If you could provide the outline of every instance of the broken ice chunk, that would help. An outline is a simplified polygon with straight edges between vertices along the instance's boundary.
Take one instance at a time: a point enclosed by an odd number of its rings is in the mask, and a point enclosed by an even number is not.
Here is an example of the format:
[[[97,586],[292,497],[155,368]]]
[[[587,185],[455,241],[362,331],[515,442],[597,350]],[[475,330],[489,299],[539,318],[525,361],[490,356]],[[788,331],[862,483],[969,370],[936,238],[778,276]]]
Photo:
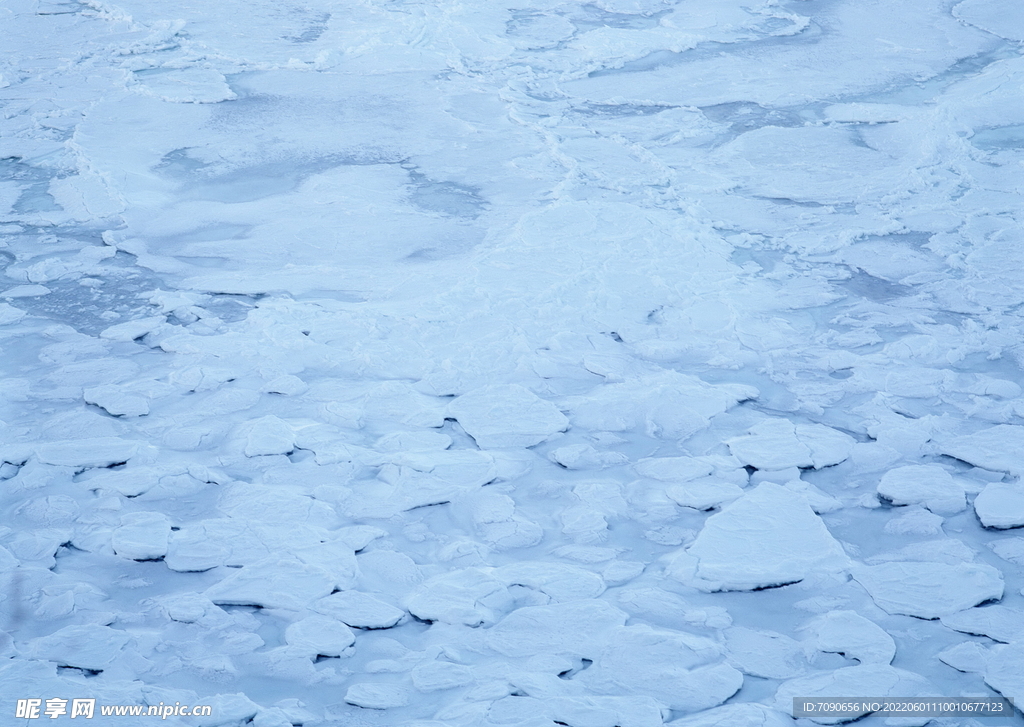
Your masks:
[[[646,375],[621,383],[605,384],[575,401],[572,408],[572,417],[574,426],[597,431],[626,431],[642,426],[649,436],[670,439],[685,439],[709,425],[711,418],[726,411],[740,401],[757,397],[758,393],[753,387],[732,384],[724,385],[709,384],[696,377],[672,371],[662,371],[656,374]]]
[[[235,566],[253,564],[276,553],[285,552],[298,552],[324,545],[328,537],[326,531],[296,522],[285,529],[274,523],[262,523],[241,518],[218,518],[190,524],[170,535],[166,563],[171,570],[182,571],[204,571],[220,565]]]
[[[740,461],[733,457],[719,456],[701,457],[662,457],[642,459],[633,467],[641,476],[668,483],[665,493],[680,506],[706,510],[734,500],[742,494],[742,487],[747,485],[749,478]]]
[[[977,635],[983,635],[1000,642],[1007,643],[1024,641],[1024,611],[997,604],[973,608],[942,617],[941,621],[944,625],[957,631]]]
[[[218,694],[212,697],[205,698],[205,702],[212,707],[212,715],[216,715],[215,721],[198,723],[203,727],[216,724],[246,724],[256,716],[260,709],[259,705],[250,700],[246,695],[240,692],[229,694]]]
[[[786,488],[798,493],[805,498],[808,504],[817,515],[836,511],[843,507],[843,502],[831,496],[812,484],[797,478],[783,483]]]
[[[34,297],[51,294],[51,290],[41,285],[22,285],[11,287],[0,293],[0,297],[8,299],[28,297]]]
[[[381,437],[375,444],[377,450],[389,452],[447,450],[452,444],[453,440],[449,435],[431,430],[423,431],[399,431]]]
[[[608,525],[604,515],[593,508],[582,505],[573,505],[562,510],[559,514],[559,518],[562,524],[562,532],[578,543],[588,543],[599,542],[605,538]]]
[[[647,696],[608,696],[566,697],[562,696],[547,700],[550,707],[548,714],[552,717],[552,721],[567,724],[611,724],[623,727],[659,727],[664,721],[667,711],[659,701]]]
[[[420,691],[425,693],[455,688],[472,684],[475,680],[473,670],[467,666],[446,661],[433,661],[419,665],[412,670],[411,675],[414,686]]]
[[[285,374],[274,379],[263,386],[262,391],[266,393],[271,393],[292,396],[296,396],[305,392],[308,388],[304,381],[296,376],[288,374]]]
[[[933,696],[937,695],[928,680],[918,674],[882,664],[873,664],[842,668],[829,672],[819,673],[793,679],[782,684],[775,694],[774,708],[792,715],[795,698],[862,698],[866,695],[881,698],[890,696],[903,698]],[[853,721],[867,712],[845,712],[840,715],[832,714],[808,718],[820,724],[836,724]],[[932,720],[926,717],[912,724],[923,725]]]
[[[541,698],[533,696],[507,696],[494,702],[486,713],[489,724],[510,724],[541,727],[552,724],[575,725],[582,727],[603,727],[613,725],[617,727],[662,727],[667,710],[656,700],[649,697],[627,696],[545,696]]]
[[[1019,642],[1012,644],[993,648],[985,670],[985,683],[1008,698],[1014,698],[1024,694],[1024,642]]]
[[[965,491],[946,470],[937,465],[912,465],[893,469],[885,474],[877,487],[878,494],[896,505],[907,505],[920,504],[938,515],[951,515],[966,509]]]
[[[712,474],[716,470],[711,458],[679,457],[642,458],[633,466],[637,473],[642,476],[662,481],[675,482],[685,482]],[[738,467],[738,462],[733,460]]]
[[[105,626],[95,625],[82,625],[80,626],[67,626],[47,636],[32,639],[27,646],[25,655],[31,658],[52,661],[58,664],[93,671],[102,671],[120,657],[122,651],[134,640],[128,633]]]
[[[355,641],[355,637],[351,630],[341,621],[322,615],[312,615],[289,625],[285,631],[285,640],[289,646],[302,650],[312,656],[341,656]]]
[[[850,658],[856,659],[862,664],[890,664],[896,653],[895,641],[886,631],[872,621],[853,611],[843,610],[830,612],[815,619],[804,628],[809,634],[808,645],[817,650],[828,653],[840,653]]]
[[[538,590],[544,593],[556,602],[595,598],[605,591],[605,585],[601,577],[594,573],[579,567],[566,564],[534,562],[514,563],[497,568],[493,571],[493,575],[508,586],[519,585]]]
[[[989,546],[997,556],[1012,563],[1019,565],[1024,565],[1024,538],[1016,537],[1011,538],[1004,538],[989,544]]]
[[[992,482],[985,486],[984,490],[975,498],[974,509],[981,523],[986,527],[998,529],[1010,529],[1024,526],[1024,486],[1019,482],[1010,483],[1004,482]]]
[[[1016,474],[1024,474],[1024,426],[1012,425],[999,425],[968,435],[959,437],[945,443],[940,448],[941,452],[979,467]]]
[[[506,521],[480,524],[477,529],[482,540],[497,550],[529,547],[540,543],[543,538],[544,531],[540,526],[518,515],[515,515]]]
[[[972,641],[961,643],[940,652],[937,656],[942,662],[961,672],[974,673],[984,673],[990,656],[990,651],[977,642]]]
[[[576,677],[600,693],[621,691],[653,697],[674,710],[690,712],[717,706],[737,692],[743,682],[743,674],[722,661],[721,647],[713,640],[681,632],[657,630],[643,625],[614,629],[604,640],[604,647],[592,667]]]
[[[474,523],[478,525],[487,522],[503,522],[511,518],[515,510],[515,501],[506,495],[487,487],[488,488],[473,491],[461,499],[462,503],[467,505]]]
[[[986,601],[1001,599],[1004,589],[1003,578],[998,570],[988,565],[976,564],[949,565],[942,563],[916,562],[890,562],[872,566],[857,566],[852,571],[853,576],[868,592],[877,605],[888,613],[914,616],[925,619],[937,619],[977,605]]]
[[[24,318],[26,314],[23,310],[17,308],[6,303],[0,303],[0,325],[7,325],[18,322]]]
[[[734,627],[725,631],[727,661],[733,666],[748,674],[762,678],[785,679],[797,676],[807,671],[808,665],[800,643],[791,638],[777,632],[755,630],[742,627]]]
[[[407,705],[409,700],[407,690],[397,685],[381,683],[364,683],[356,683],[349,687],[344,698],[347,703],[367,709],[386,709],[399,707]]]
[[[787,419],[773,418],[764,421],[750,428],[748,435],[726,441],[731,452],[742,462],[758,469],[773,470],[797,467],[818,469],[840,463],[849,457],[855,443],[853,438],[832,428],[819,424],[795,424]]]
[[[337,541],[328,541],[292,550],[291,553],[304,563],[321,568],[332,576],[335,589],[341,589],[351,588],[359,575],[359,568],[357,558],[345,542]]]
[[[32,498],[15,509],[17,518],[36,525],[69,525],[78,520],[81,509],[78,503],[73,499],[65,495],[48,495],[44,497]]]
[[[357,525],[343,528],[333,531],[333,535],[340,541],[345,543],[355,552],[361,551],[372,541],[387,535],[387,531],[371,526]]]
[[[55,442],[39,445],[36,449],[36,456],[42,463],[60,466],[83,467],[108,467],[112,465],[122,464],[139,454],[142,447],[140,442],[110,437],[101,437]]]
[[[965,0],[954,7],[953,14],[960,21],[976,26],[1005,39],[1019,41],[1024,41],[1024,10],[1018,5],[1009,6],[1005,5],[996,0]]]
[[[595,546],[575,545],[567,545],[557,548],[551,552],[553,555],[581,563],[590,564],[604,563],[613,559],[621,552],[618,549]]]
[[[245,448],[245,456],[250,457],[268,455],[287,454],[295,449],[295,433],[291,426],[277,417],[268,415],[251,422],[248,426],[248,431]]]
[[[722,481],[714,477],[707,477],[681,484],[666,487],[665,494],[680,506],[701,510],[709,510],[720,506],[724,503],[731,502],[742,496],[743,490],[735,484]]]
[[[495,651],[510,657],[525,657],[540,654],[564,654],[593,659],[607,640],[609,631],[614,628],[625,624],[627,614],[603,601],[597,600],[567,602],[545,606],[533,606],[518,608],[490,629],[487,635],[488,642]]]
[[[113,416],[122,416],[133,417],[147,415],[150,410],[148,400],[144,397],[127,393],[120,385],[107,384],[85,389],[83,395],[84,401],[88,404],[99,406]]]
[[[869,565],[892,561],[919,561],[944,563],[952,565],[965,562],[972,562],[975,558],[975,552],[961,541],[951,538],[934,540],[911,544],[896,551],[883,553],[868,558],[864,561]]]
[[[234,571],[221,581],[208,588],[204,595],[218,605],[252,605],[269,608],[301,609],[314,600],[329,594],[333,590],[335,579],[325,570],[304,563],[293,557],[272,557]]]
[[[889,534],[900,535],[912,534],[919,535],[939,535],[943,533],[942,528],[943,518],[919,506],[910,506],[898,517],[894,517],[885,524],[884,531]]]
[[[19,533],[7,540],[7,548],[13,556],[20,560],[22,565],[30,565],[47,569],[53,568],[55,564],[54,556],[58,548],[72,537],[71,529],[45,528],[41,529],[37,528]]]
[[[792,727],[794,723],[788,715],[756,703],[731,703],[679,719],[668,723],[672,727]]]
[[[213,103],[238,98],[231,89],[224,75],[212,68],[191,65],[183,67],[161,69],[163,73],[143,76],[137,84],[138,92],[172,103]]]
[[[467,510],[478,535],[488,544],[501,549],[532,546],[540,542],[543,537],[543,528],[515,513],[515,503],[508,495],[495,491],[489,488],[469,492],[460,498],[453,507],[458,512]]]
[[[378,549],[361,553],[357,557],[363,588],[402,598],[425,579],[420,566],[408,556],[401,552],[382,547]]]
[[[549,455],[549,459],[567,469],[572,470],[602,469],[626,463],[629,459],[624,455],[617,452],[599,451],[589,444],[574,444],[555,449]]]
[[[157,329],[167,325],[166,316],[162,315],[133,320],[111,326],[100,333],[100,338],[109,340],[126,342],[140,338]]]
[[[294,492],[283,488],[236,481],[226,484],[221,488],[217,504],[221,512],[234,519],[249,519],[266,523],[304,524],[332,529],[338,524],[338,518],[333,508],[323,501]]]
[[[227,613],[214,604],[208,599],[194,592],[188,592],[169,595],[154,599],[170,620],[186,623],[200,623],[201,625],[218,627],[231,624],[231,620]]]
[[[261,709],[252,721],[252,727],[293,727],[294,724],[284,711],[275,707],[267,709]]]
[[[479,569],[469,568],[440,575],[423,582],[406,600],[405,606],[415,617],[428,621],[441,621],[445,623],[473,626],[494,622],[500,615],[513,607],[512,599],[503,583],[493,576]]]
[[[540,398],[526,388],[516,384],[481,387],[456,398],[449,406],[448,411],[481,448],[531,447],[568,428],[568,420],[554,404]]]
[[[159,512],[136,512],[126,514],[121,517],[120,526],[114,530],[111,536],[111,542],[114,550],[117,555],[134,560],[152,560],[164,557],[168,549],[168,539],[171,531],[169,518]]]
[[[786,484],[793,481],[799,481],[801,478],[801,471],[799,467],[795,466],[780,470],[759,470],[750,474],[749,482],[752,486],[764,482],[771,482],[782,485]]]
[[[400,512],[430,505],[444,504],[495,479],[498,471],[494,459],[490,454],[474,450],[405,452],[388,458],[392,461],[379,469],[374,487],[369,487],[349,504],[348,514],[353,517],[390,517]]]
[[[644,572],[645,566],[644,562],[634,561],[624,561],[616,560],[604,568],[601,574],[606,584],[614,586],[621,585],[634,579]]]
[[[313,603],[310,608],[316,612],[330,616],[355,628],[380,629],[390,628],[399,622],[405,615],[404,611],[371,595],[357,591],[348,590],[329,595]]]
[[[799,582],[812,573],[843,571],[850,562],[839,544],[800,494],[771,483],[763,483],[709,518],[691,546],[675,558],[666,571],[670,577],[705,591],[750,590]]]
[[[130,465],[122,469],[112,470],[102,469],[91,472],[89,478],[81,480],[82,484],[93,491],[104,490],[112,491],[128,497],[135,497],[158,485],[161,477],[173,473],[162,469],[147,467],[134,467]]]

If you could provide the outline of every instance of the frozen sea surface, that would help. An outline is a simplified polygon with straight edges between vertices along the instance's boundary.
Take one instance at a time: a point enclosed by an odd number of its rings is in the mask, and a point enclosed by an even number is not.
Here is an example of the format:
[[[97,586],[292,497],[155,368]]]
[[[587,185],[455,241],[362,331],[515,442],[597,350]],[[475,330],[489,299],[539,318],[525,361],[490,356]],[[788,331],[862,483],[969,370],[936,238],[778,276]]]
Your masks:
[[[209,2],[6,0],[0,10],[0,724],[18,724],[17,699],[96,698],[100,705],[211,704],[211,717],[165,719],[179,726],[617,727],[793,726],[792,697],[1024,696],[1024,462],[1023,6],[1015,0],[593,0]],[[985,724],[1022,724],[1020,712]]]

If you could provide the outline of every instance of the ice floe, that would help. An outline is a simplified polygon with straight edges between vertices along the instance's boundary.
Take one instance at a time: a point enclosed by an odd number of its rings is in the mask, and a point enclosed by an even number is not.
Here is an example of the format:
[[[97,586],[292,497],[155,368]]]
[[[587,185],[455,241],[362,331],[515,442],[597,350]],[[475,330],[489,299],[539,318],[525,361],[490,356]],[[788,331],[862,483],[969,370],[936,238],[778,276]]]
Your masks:
[[[666,571],[673,578],[706,591],[733,590],[751,590],[797,583],[813,574],[842,571],[850,566],[850,560],[823,522],[798,493],[771,483],[763,483],[709,518],[691,546],[679,552]]]
[[[986,636],[996,641],[1006,643],[1024,641],[1024,611],[999,604],[967,609],[941,618],[942,624],[952,629],[966,633]]]
[[[852,570],[853,578],[864,587],[877,605],[888,613],[909,615],[925,619],[935,619],[952,614],[988,601],[1001,599],[1004,591],[1003,577],[998,569],[982,564],[964,564],[952,565],[929,562],[890,562],[871,566],[855,566]]]
[[[985,647],[974,641],[967,641],[945,649],[938,654],[937,658],[944,663],[959,671],[969,673],[984,673],[991,653]]]
[[[86,625],[82,626],[67,626],[48,635],[34,639],[28,644],[28,654],[33,658],[55,662],[60,665],[98,672],[110,666],[134,640],[129,633],[103,625]]]
[[[865,695],[881,698],[888,697],[915,697],[938,696],[930,682],[919,674],[887,665],[874,664],[842,668],[831,671],[796,678],[783,683],[775,694],[774,708],[792,715],[794,698],[859,698]],[[848,712],[837,716],[828,715],[809,717],[811,721],[821,724],[837,724],[851,721],[863,716],[867,712]],[[927,717],[909,718],[907,724],[922,726],[932,719]]]
[[[1024,643],[1016,643],[997,647],[993,649],[986,665],[984,677],[986,683],[1005,697],[1012,698],[1021,692],[1024,670]]]
[[[350,704],[369,709],[387,709],[401,707],[409,703],[409,693],[403,688],[396,685],[377,683],[362,682],[354,684],[347,689],[344,699]]]
[[[324,569],[304,563],[293,556],[273,556],[238,569],[230,569],[223,579],[206,590],[205,596],[217,604],[258,606],[266,608],[302,609],[314,600],[329,594],[335,586],[335,579]]]
[[[487,642],[496,652],[515,657],[523,657],[549,653],[570,655],[593,659],[602,649],[614,628],[625,624],[627,617],[626,613],[600,600],[581,600],[545,606],[529,606],[516,609],[489,630]]]
[[[111,543],[115,553],[121,556],[135,560],[150,560],[162,558],[167,554],[171,523],[164,514],[157,512],[138,512],[126,514],[120,518],[120,525],[111,533]]]
[[[791,637],[775,632],[754,630],[742,627],[733,627],[725,631],[727,661],[733,666],[750,675],[763,678],[786,679],[802,674],[807,670],[808,666],[804,651],[800,643]]]
[[[940,445],[940,452],[984,468],[1018,474],[1024,471],[1024,426],[1002,424],[968,435],[950,439]]]
[[[44,444],[36,448],[36,455],[42,463],[60,466],[85,467],[108,467],[125,463],[138,455],[145,448],[140,442],[108,437],[89,438]]]
[[[405,615],[404,611],[384,601],[362,592],[349,590],[331,594],[311,604],[310,609],[332,617],[352,627],[374,629],[390,628],[400,621]]]
[[[419,585],[406,599],[405,606],[416,617],[423,620],[475,626],[496,621],[502,614],[513,609],[513,601],[505,584],[493,575],[479,569],[464,569],[437,576]]]
[[[553,404],[540,398],[522,386],[513,384],[502,386],[488,386],[473,390],[458,397],[449,404],[448,411],[477,442],[482,447],[527,447],[535,445],[566,429],[569,421]]]
[[[1019,482],[991,482],[976,497],[974,503],[974,509],[981,523],[986,527],[1000,529],[1010,529],[1024,526],[1024,489]]]
[[[877,489],[880,496],[896,505],[920,504],[939,515],[951,515],[961,511],[966,507],[964,488],[956,483],[951,475],[939,466],[933,465],[914,465],[892,469],[882,477]]]
[[[688,716],[666,723],[675,727],[791,727],[795,723],[787,714],[757,703],[733,703],[714,708],[694,715]]]
[[[807,636],[807,645],[823,652],[839,653],[849,658],[856,659],[862,664],[890,664],[896,653],[896,642],[881,626],[854,611],[844,610],[834,610],[820,616],[802,628]]]
[[[748,435],[728,440],[729,450],[743,463],[759,469],[776,470],[792,467],[820,468],[838,464],[850,456],[854,442],[853,438],[834,429],[818,424],[811,425],[795,424],[785,419],[768,419],[750,428]]]
[[[739,671],[723,661],[721,647],[712,640],[678,631],[663,631],[644,626],[629,626],[613,630],[604,635],[602,648],[592,667],[579,677],[598,692],[625,689],[628,693],[653,697],[673,710],[694,711],[717,706],[733,695],[742,686],[743,678]]]
[[[289,646],[313,656],[342,656],[356,640],[352,632],[345,624],[334,618],[320,615],[312,615],[290,624],[285,630],[284,637]]]

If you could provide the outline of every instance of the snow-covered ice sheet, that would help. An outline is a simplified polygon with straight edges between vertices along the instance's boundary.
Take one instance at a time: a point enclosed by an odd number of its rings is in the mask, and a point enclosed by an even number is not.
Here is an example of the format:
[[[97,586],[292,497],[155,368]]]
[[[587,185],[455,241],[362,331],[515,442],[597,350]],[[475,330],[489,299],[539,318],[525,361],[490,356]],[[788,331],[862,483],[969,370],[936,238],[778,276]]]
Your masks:
[[[441,2],[6,0],[0,11],[0,724],[15,720],[18,699],[95,698],[102,704],[211,704],[211,717],[169,716],[166,725],[498,727],[792,726],[792,697],[1006,695],[1023,701],[1024,528],[1024,245],[1020,175],[1024,157],[1024,13],[1015,0],[514,0]]]

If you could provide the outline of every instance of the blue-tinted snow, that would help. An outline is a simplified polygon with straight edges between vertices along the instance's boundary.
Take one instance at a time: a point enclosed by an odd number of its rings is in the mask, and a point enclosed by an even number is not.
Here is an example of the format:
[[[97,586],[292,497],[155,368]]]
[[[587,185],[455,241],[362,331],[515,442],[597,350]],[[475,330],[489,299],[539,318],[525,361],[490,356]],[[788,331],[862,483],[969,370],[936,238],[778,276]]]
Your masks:
[[[502,727],[792,724],[790,696],[1004,695],[1023,698],[1021,637],[1024,495],[1022,154],[1024,14],[1012,0],[653,0],[301,3],[8,0],[0,15],[0,413],[0,722],[11,722],[17,698],[94,697],[107,704],[213,704],[207,721],[169,718],[167,725]]]

